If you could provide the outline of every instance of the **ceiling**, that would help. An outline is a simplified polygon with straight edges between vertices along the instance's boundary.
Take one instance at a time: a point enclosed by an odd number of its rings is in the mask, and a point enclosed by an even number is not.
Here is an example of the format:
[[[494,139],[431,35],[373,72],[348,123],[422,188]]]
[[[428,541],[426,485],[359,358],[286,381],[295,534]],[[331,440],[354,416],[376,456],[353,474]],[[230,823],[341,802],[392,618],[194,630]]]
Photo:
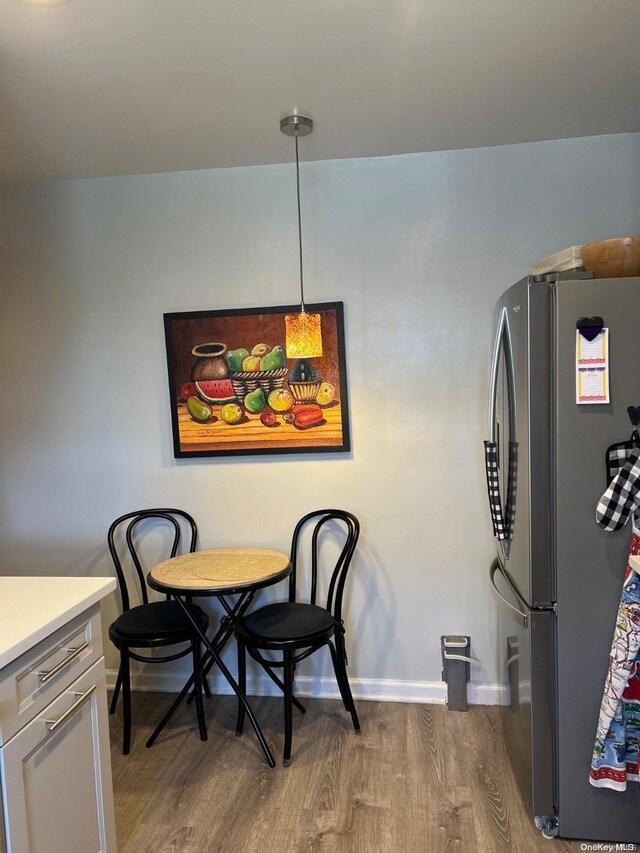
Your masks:
[[[640,131],[640,3],[636,0],[315,0],[75,0],[65,5],[44,8],[15,0],[0,0],[0,183],[211,168],[291,161],[294,144],[279,132],[279,118],[297,110],[314,118],[315,132],[301,143],[302,159],[334,159],[487,146],[535,140]]]

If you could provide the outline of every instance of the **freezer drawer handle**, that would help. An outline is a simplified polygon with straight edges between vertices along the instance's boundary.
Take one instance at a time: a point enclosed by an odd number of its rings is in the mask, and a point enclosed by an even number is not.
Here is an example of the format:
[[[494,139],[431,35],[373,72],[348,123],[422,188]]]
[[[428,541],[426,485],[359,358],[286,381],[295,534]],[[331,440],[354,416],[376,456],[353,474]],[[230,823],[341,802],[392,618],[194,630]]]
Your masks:
[[[41,671],[37,673],[40,680],[41,684],[45,684],[56,676],[68,666],[84,651],[89,648],[89,642],[85,642],[76,648],[65,650],[70,653],[66,658],[50,671]]]
[[[500,591],[495,580],[495,574],[499,570],[507,584],[512,590],[512,587],[509,580],[504,572],[499,560],[496,558],[491,565],[490,574],[491,583],[496,593],[503,602],[517,614],[523,621],[524,628],[528,628],[528,614],[522,611],[509,602]],[[514,595],[516,594],[514,590]]]
[[[79,697],[73,705],[56,720],[45,720],[49,735],[53,734],[69,720],[89,698],[90,698],[97,688],[97,684],[93,684],[85,693],[73,694]]]

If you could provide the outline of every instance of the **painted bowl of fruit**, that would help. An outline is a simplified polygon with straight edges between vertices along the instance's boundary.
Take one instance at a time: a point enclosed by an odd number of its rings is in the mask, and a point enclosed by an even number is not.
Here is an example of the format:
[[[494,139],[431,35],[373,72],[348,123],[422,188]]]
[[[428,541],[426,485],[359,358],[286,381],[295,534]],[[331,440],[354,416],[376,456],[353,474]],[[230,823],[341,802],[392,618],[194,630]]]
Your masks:
[[[283,387],[285,378],[288,372],[284,350],[281,346],[272,347],[262,343],[254,346],[250,352],[244,348],[240,348],[227,352],[226,360],[230,373],[230,378],[235,394],[239,399],[243,399],[249,393],[260,387],[268,395],[272,390]]]

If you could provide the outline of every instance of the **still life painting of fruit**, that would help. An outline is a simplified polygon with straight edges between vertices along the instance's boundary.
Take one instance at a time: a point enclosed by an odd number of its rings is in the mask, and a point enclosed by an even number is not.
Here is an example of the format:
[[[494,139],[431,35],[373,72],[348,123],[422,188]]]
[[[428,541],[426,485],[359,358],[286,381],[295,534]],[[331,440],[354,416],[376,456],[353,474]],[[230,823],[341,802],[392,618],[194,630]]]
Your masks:
[[[345,355],[343,302],[305,305],[306,314],[319,316],[319,333],[309,351],[287,339],[286,316],[300,314],[300,305],[293,306],[170,313],[164,315],[174,451],[175,457],[350,451],[350,442]]]

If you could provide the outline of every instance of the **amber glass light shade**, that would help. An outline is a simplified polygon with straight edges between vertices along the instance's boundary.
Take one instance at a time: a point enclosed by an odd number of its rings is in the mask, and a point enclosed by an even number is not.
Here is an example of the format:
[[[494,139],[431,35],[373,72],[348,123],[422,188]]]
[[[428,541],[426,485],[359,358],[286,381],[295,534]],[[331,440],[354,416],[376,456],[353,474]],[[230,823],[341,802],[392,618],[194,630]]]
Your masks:
[[[322,356],[321,314],[309,314],[305,312],[293,315],[285,315],[286,347],[286,354],[288,358],[310,358]]]

